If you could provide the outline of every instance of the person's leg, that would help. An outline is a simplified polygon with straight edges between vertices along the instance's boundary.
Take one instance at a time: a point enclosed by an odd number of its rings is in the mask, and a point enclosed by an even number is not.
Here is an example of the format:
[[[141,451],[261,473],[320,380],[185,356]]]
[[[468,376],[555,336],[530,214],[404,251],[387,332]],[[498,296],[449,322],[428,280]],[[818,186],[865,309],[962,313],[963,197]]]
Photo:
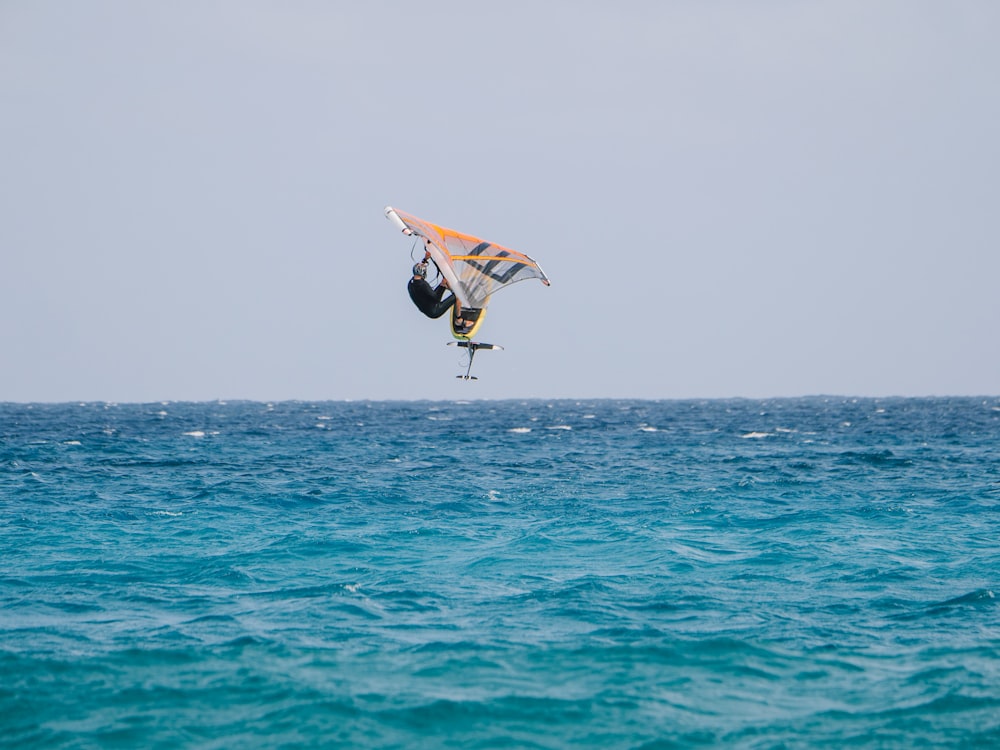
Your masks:
[[[430,310],[427,314],[433,318],[439,318],[446,312],[451,309],[452,305],[457,302],[457,298],[453,294],[444,300],[439,300]]]

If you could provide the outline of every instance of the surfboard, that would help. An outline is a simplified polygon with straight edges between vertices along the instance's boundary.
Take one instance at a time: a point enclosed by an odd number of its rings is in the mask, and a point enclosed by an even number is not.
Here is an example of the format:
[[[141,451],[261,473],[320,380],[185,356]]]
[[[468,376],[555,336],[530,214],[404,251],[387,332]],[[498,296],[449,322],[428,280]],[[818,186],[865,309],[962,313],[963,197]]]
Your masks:
[[[464,341],[470,341],[477,333],[485,317],[486,312],[485,308],[476,309],[474,308],[468,309],[463,307],[462,312],[462,319],[472,321],[472,326],[462,331],[456,325],[457,312],[455,307],[452,307],[451,314],[451,331],[453,336],[457,339]]]

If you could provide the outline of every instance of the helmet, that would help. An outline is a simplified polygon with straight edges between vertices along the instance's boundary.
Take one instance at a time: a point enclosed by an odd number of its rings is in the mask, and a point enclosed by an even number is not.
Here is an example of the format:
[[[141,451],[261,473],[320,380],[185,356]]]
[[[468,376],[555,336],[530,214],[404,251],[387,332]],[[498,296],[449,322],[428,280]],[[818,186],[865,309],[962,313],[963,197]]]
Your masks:
[[[426,278],[428,266],[427,263],[420,262],[413,265],[413,275],[422,277]]]

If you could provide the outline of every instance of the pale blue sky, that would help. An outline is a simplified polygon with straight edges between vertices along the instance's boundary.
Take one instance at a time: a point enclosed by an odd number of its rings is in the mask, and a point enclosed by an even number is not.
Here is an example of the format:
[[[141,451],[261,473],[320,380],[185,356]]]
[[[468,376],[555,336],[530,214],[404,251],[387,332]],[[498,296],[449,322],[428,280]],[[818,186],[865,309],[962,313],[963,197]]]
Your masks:
[[[0,279],[0,401],[567,397],[678,397],[997,394],[1000,390],[1000,217],[999,4],[992,2],[507,2],[490,7],[468,2],[0,2],[0,241],[6,268]],[[496,295],[480,337],[507,347],[477,356],[475,384],[453,379],[462,369],[444,322],[420,316],[406,295],[410,243],[382,217],[385,204],[528,253],[542,262],[553,287],[525,281]]]

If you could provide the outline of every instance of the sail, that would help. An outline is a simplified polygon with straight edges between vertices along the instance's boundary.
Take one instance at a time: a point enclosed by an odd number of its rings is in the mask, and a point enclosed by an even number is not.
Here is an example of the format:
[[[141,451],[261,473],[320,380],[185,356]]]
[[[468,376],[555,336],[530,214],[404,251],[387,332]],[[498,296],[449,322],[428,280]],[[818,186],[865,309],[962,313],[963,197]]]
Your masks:
[[[549,280],[537,262],[527,255],[473,236],[440,226],[387,206],[385,212],[387,218],[405,234],[418,236],[425,241],[434,261],[460,302],[463,308],[484,309],[493,293],[518,281],[535,278],[548,286]]]

